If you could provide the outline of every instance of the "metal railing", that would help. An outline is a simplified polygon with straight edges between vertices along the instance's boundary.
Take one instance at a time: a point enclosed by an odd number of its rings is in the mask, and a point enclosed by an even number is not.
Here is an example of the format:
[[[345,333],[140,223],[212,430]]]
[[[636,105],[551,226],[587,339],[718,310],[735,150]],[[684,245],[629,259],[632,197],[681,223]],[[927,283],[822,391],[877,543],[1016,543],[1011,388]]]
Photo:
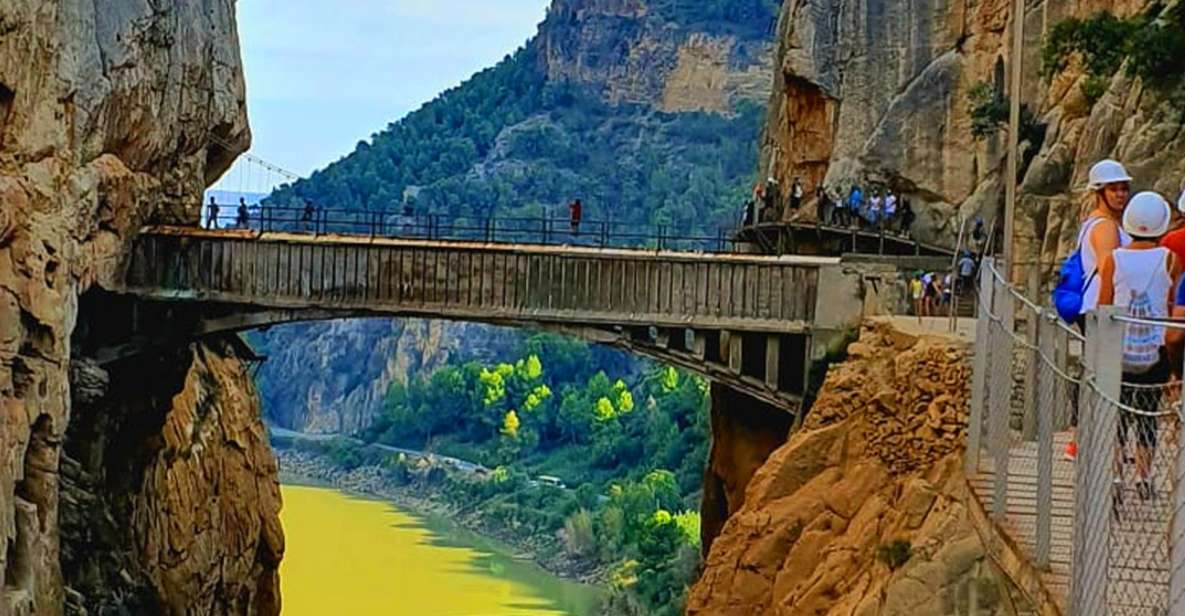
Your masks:
[[[683,231],[668,225],[642,225],[632,222],[581,220],[575,223],[568,217],[484,217],[405,213],[400,211],[268,206],[250,206],[242,216],[234,206],[219,205],[219,211],[214,218],[209,217],[208,205],[203,206],[202,226],[208,228],[324,234],[354,234],[375,237],[470,241],[501,243],[643,248],[662,250],[710,252],[738,252],[739,245],[748,243],[737,239],[737,228],[719,227],[708,233]]]
[[[1172,380],[1167,358],[1146,373],[1124,374],[1122,355],[1125,328],[1140,325],[1185,330],[1181,321],[1133,319],[1111,306],[1086,315],[1084,333],[1061,322],[1051,310],[1027,298],[1001,276],[991,259],[986,259],[981,272],[966,470],[992,517],[1055,583],[1069,583],[1064,613],[1099,615],[1185,614],[1185,448],[1180,447],[1179,428],[1183,411],[1179,382]],[[1077,436],[1078,461],[1064,460],[1062,449]]]

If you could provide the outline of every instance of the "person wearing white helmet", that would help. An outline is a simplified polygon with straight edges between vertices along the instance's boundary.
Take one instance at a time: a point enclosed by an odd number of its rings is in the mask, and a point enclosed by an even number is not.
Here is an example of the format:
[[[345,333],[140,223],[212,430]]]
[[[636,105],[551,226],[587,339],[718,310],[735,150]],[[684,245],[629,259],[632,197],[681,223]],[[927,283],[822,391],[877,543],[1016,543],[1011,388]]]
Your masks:
[[[1155,192],[1142,192],[1132,197],[1123,215],[1123,229],[1133,238],[1129,246],[1117,248],[1101,260],[1099,272],[1100,286],[1098,305],[1112,305],[1126,309],[1129,316],[1146,319],[1169,317],[1173,294],[1183,266],[1171,250],[1160,245],[1160,241],[1170,227],[1172,212],[1166,200]],[[1143,412],[1139,415],[1121,409],[1118,424],[1119,450],[1116,455],[1116,483],[1120,482],[1124,456],[1122,450],[1126,445],[1131,425],[1136,424],[1136,452],[1137,492],[1143,500],[1155,497],[1150,475],[1157,439],[1157,421],[1162,389],[1157,387],[1169,383],[1172,372],[1165,348],[1166,335],[1164,326],[1128,323],[1125,328],[1123,346],[1121,403]],[[1122,486],[1115,493],[1122,495]]]
[[[1121,219],[1130,194],[1131,178],[1122,164],[1114,160],[1106,159],[1096,163],[1089,171],[1087,188],[1091,194],[1092,204],[1090,210],[1081,222],[1077,237],[1077,248],[1080,252],[1086,285],[1082,293],[1081,315],[1097,308],[1100,287],[1099,264],[1116,249],[1129,243],[1131,238],[1121,228]],[[1072,439],[1066,447],[1065,457],[1070,460],[1076,459],[1077,449],[1076,441]],[[1077,323],[1084,333],[1085,319],[1080,315]]]

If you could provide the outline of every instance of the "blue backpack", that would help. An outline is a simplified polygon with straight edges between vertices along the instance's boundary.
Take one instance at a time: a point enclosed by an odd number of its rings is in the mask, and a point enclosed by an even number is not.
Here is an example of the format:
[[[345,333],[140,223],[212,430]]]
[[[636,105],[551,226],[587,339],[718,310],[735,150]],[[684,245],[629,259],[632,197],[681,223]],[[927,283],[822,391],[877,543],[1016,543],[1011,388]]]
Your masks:
[[[1073,323],[1079,318],[1083,304],[1085,291],[1093,279],[1097,272],[1091,272],[1090,277],[1086,276],[1082,259],[1081,247],[1067,258],[1060,268],[1058,283],[1052,292],[1052,299],[1054,307],[1062,320],[1068,323]]]

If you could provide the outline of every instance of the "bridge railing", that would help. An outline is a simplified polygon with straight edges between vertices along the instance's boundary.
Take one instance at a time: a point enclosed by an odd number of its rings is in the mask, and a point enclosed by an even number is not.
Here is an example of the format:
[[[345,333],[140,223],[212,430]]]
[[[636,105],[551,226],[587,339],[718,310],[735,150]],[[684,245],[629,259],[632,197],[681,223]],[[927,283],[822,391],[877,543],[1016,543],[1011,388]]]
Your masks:
[[[1085,327],[1067,326],[1048,308],[1030,300],[1003,279],[989,258],[981,272],[966,471],[993,520],[1008,532],[1066,601],[1064,614],[1185,614],[1185,448],[1180,446],[1179,428],[1183,412],[1179,381],[1165,382],[1164,374],[1123,377],[1122,364],[1123,332],[1132,324],[1185,330],[1185,323],[1163,321],[1135,323],[1115,308],[1105,307],[1086,316]],[[1062,455],[1067,444],[1077,438],[1078,458],[1073,463]]]
[[[235,207],[221,205],[215,218],[203,217],[203,225],[209,228],[325,234],[351,234],[378,237],[473,241],[500,243],[645,248],[664,250],[711,252],[736,252],[743,242],[737,239],[737,228],[718,227],[709,232],[690,232],[668,225],[641,225],[634,222],[582,219],[575,225],[569,217],[483,217],[409,213],[393,210],[364,210],[337,208],[313,208],[274,206],[249,206],[245,216],[240,216]]]

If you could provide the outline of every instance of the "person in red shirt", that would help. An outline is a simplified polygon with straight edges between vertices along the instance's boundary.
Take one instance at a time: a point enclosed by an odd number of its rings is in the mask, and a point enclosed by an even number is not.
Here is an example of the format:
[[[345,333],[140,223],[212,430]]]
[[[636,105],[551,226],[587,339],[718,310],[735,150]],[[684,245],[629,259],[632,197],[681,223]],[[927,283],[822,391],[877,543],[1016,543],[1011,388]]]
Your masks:
[[[1185,192],[1182,193],[1177,202],[1178,215],[1174,216],[1174,230],[1171,231],[1162,238],[1160,245],[1172,251],[1180,263],[1185,263],[1185,225],[1185,221],[1182,217],[1185,213]]]
[[[571,232],[575,235],[579,235],[579,228],[582,218],[582,205],[581,200],[577,199],[569,204]]]

